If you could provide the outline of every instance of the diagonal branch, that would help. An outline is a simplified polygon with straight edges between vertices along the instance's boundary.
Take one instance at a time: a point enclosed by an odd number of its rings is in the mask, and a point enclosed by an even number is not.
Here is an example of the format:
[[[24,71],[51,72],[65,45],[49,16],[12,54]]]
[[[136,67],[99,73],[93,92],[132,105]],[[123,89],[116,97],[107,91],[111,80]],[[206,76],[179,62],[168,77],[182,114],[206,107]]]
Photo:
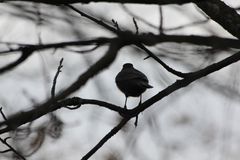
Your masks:
[[[112,137],[119,131],[120,131],[123,126],[128,122],[130,118],[125,118],[123,119],[122,119],[120,123],[116,126],[107,134],[102,138],[96,146],[94,146],[84,157],[83,156],[81,160],[87,160],[99,149]]]
[[[232,8],[224,3],[223,1],[219,0],[209,0],[205,1],[198,2],[195,4],[213,20],[216,22],[231,34],[239,39],[240,37],[240,16],[234,8]]]
[[[33,52],[30,48],[25,48],[21,50],[23,51],[22,52],[20,57],[15,61],[9,64],[8,64],[5,66],[1,68],[0,69],[0,74],[1,74],[10,70],[16,67],[25,61]]]
[[[7,143],[7,139],[4,139],[0,138],[0,141],[8,147],[10,149],[8,149],[0,153],[4,153],[9,152],[11,151],[19,157],[17,158],[23,159],[21,160],[26,160],[26,158],[22,155],[9,144]]]
[[[54,77],[51,91],[51,97],[54,98],[55,96],[55,91],[57,80],[58,77],[60,73],[63,66],[62,63],[63,63],[63,59],[62,57],[59,63],[59,67],[58,65],[57,71]]]
[[[240,59],[240,51],[233,55],[226,58],[218,62],[208,66],[205,68],[195,72],[192,72],[192,74],[186,78],[179,80],[178,80],[174,83],[163,90],[145,102],[141,105],[131,110],[133,113],[132,117],[133,116],[136,115],[148,108],[153,104],[167,96],[176,91],[187,86],[193,82],[210,74],[217,71],[234,63],[239,61]]]

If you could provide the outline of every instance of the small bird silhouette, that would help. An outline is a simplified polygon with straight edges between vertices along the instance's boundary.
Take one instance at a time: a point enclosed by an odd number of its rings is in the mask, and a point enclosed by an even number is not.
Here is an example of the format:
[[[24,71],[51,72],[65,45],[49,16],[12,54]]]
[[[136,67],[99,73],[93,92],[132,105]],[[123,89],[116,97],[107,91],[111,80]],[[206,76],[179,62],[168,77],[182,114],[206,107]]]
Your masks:
[[[150,88],[154,88],[150,85],[149,86],[149,82],[146,76],[141,72],[134,68],[132,64],[130,63],[125,63],[123,66],[122,70],[118,73],[115,79],[116,84],[119,89],[125,94],[125,101],[124,108],[127,109],[127,99],[129,96],[134,97],[140,97],[140,100],[139,105],[141,104],[142,98],[142,93],[146,91],[146,89]]]

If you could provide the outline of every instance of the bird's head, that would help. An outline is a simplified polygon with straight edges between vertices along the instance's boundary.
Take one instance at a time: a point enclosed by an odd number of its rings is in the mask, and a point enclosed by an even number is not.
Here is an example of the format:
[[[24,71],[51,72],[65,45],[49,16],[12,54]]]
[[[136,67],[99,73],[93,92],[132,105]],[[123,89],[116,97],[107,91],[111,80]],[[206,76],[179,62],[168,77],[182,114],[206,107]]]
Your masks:
[[[129,63],[125,63],[123,66],[123,68],[133,68],[133,64]]]

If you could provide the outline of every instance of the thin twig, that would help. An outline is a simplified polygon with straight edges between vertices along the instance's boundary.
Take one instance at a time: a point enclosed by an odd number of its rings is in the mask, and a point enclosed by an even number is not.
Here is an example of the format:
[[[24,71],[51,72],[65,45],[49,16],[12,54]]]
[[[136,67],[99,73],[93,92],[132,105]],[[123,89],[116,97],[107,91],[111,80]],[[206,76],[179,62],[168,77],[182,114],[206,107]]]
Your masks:
[[[108,30],[114,33],[118,33],[118,31],[113,27],[108,25],[102,21],[101,20],[97,20],[97,19],[81,11],[69,4],[65,4],[65,6],[80,14],[80,15],[89,19],[93,21],[99,25],[102,26]]]
[[[3,111],[3,109],[4,108],[0,107],[0,113],[5,121],[7,120],[7,117],[5,115]]]
[[[159,10],[160,20],[159,24],[160,22],[159,27],[159,34],[163,34],[163,11],[162,6],[159,6]]]
[[[64,50],[77,53],[84,54],[94,51],[100,47],[100,45],[97,45],[92,48],[84,50],[77,50],[66,48]]]
[[[118,31],[122,31],[121,30],[119,27],[118,22],[113,19],[112,18],[112,22]]]
[[[135,26],[136,30],[136,35],[140,34],[139,33],[139,28],[137,23],[134,17],[133,18],[133,22]]]
[[[156,26],[144,19],[140,16],[139,16],[131,11],[128,7],[123,4],[120,5],[125,12],[127,12],[127,14],[128,14],[132,17],[133,17],[138,20],[147,25],[150,27],[155,28],[153,29],[158,29],[158,27]]]
[[[10,145],[7,143],[7,139],[4,139],[0,138],[0,141],[8,147],[9,149],[2,151],[2,153],[10,152],[10,151],[14,152],[17,156],[23,160],[25,160],[27,159],[23,156],[16,150]]]
[[[137,46],[146,52],[149,56],[144,59],[146,59],[150,57],[151,57],[163,66],[166,70],[175,75],[179,77],[182,77],[183,78],[189,75],[188,73],[183,73],[172,68],[165,63],[160,59],[153,53],[149,50],[143,45],[142,44],[138,44]]]
[[[52,86],[51,93],[52,98],[56,97],[55,96],[55,91],[57,80],[58,77],[60,73],[63,66],[62,64],[64,59],[62,57],[59,63],[59,67],[58,65],[57,71],[54,77]]]

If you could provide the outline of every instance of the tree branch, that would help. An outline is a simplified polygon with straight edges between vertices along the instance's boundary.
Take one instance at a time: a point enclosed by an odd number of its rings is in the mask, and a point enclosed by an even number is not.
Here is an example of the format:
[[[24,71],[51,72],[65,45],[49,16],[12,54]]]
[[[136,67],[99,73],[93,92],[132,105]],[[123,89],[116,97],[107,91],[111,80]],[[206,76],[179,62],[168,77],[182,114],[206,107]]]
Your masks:
[[[63,66],[62,63],[63,63],[63,59],[62,57],[59,63],[59,67],[58,65],[57,71],[54,77],[51,91],[51,97],[54,98],[55,96],[55,91],[57,80],[58,77],[60,73]]]
[[[100,2],[117,3],[127,3],[144,4],[157,4],[161,5],[174,4],[183,4],[192,2],[196,1],[200,1],[198,0],[142,0],[138,1],[130,0],[114,0],[116,1],[108,0],[66,0],[50,0],[52,1],[46,0],[1,0],[0,2],[4,2],[21,1],[21,2],[24,1],[28,2],[43,3],[57,5],[66,4],[79,3],[83,3]]]
[[[97,100],[89,99],[84,99],[76,97],[72,97],[74,98],[68,98],[58,102],[56,102],[52,105],[48,106],[45,108],[41,107],[35,108],[29,111],[22,112],[9,117],[8,119],[2,122],[0,122],[0,134],[5,133],[12,130],[16,129],[17,127],[26,123],[31,122],[42,116],[52,112],[56,110],[61,108],[65,108],[68,106],[79,106],[87,104],[95,105],[101,107],[106,108],[113,111],[117,112],[121,115],[126,115],[127,111],[127,110],[119,106],[105,102]],[[76,109],[78,108],[73,108]]]
[[[113,136],[128,122],[130,118],[126,118],[122,119],[120,123],[116,126],[107,134],[99,141],[99,143],[95,146],[83,157],[82,158],[81,160],[87,160],[99,149]]]
[[[198,2],[195,4],[213,20],[216,22],[231,34],[239,39],[240,39],[240,16],[235,9],[230,7],[220,0],[209,0],[205,1]]]
[[[240,60],[240,51],[233,55],[226,58],[218,62],[208,66],[198,71],[194,72],[192,72],[191,76],[188,76],[188,77],[177,81],[160,92],[148,100],[143,103],[139,106],[131,110],[131,112],[134,112],[130,115],[132,116],[136,115],[148,108],[153,104],[160,100],[169,95],[175,91],[187,86],[198,79],[202,78],[225,67],[226,67]]]
[[[20,48],[23,50],[21,50],[22,52],[20,57],[15,61],[1,68],[0,69],[0,74],[1,74],[10,70],[16,67],[20,64],[24,62],[33,52],[30,48],[26,47],[23,49],[24,48]]]
[[[21,155],[18,151],[14,149],[11,145],[7,143],[7,139],[4,139],[0,138],[0,141],[8,147],[10,149],[8,149],[0,153],[4,153],[9,152],[11,151],[19,157],[20,159],[25,160],[27,159]]]

